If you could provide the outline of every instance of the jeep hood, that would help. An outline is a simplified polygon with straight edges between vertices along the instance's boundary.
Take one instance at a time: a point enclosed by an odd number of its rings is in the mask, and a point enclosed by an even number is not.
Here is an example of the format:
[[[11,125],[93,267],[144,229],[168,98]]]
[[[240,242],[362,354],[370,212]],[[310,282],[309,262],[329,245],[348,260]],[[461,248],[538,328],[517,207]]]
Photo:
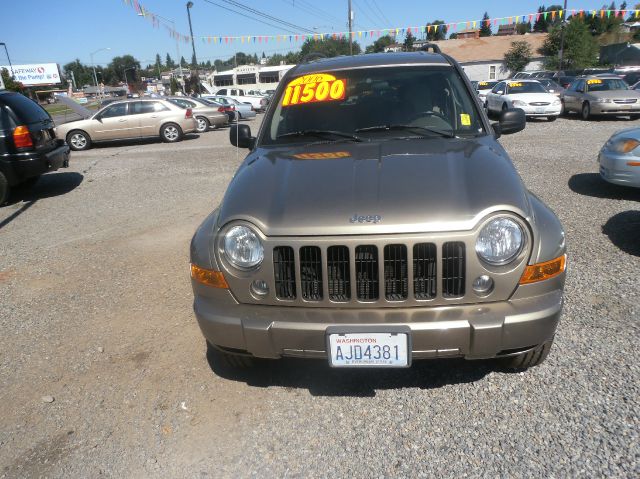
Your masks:
[[[475,139],[418,139],[355,143],[330,143],[302,147],[298,145],[259,148],[250,154],[236,173],[228,188],[221,206],[218,225],[240,219],[254,223],[266,236],[297,236],[408,233],[470,230],[483,217],[493,211],[510,210],[528,218],[530,208],[525,188],[506,153],[491,136]]]

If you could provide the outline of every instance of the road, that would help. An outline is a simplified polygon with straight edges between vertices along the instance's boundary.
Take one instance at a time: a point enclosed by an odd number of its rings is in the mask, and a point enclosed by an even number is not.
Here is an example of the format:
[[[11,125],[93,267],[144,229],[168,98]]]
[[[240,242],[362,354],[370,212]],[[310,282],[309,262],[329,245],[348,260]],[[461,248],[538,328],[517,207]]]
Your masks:
[[[0,477],[392,477],[628,477],[640,475],[638,326],[640,322],[638,275],[640,271],[640,192],[606,185],[597,177],[596,152],[613,131],[639,122],[617,121],[587,122],[559,118],[555,123],[531,122],[523,133],[501,138],[527,185],[557,212],[567,231],[569,264],[564,315],[549,359],[541,366],[516,375],[497,369],[491,361],[467,362],[460,360],[418,362],[408,371],[335,371],[321,361],[285,360],[265,364],[250,373],[231,375],[206,361],[205,344],[192,314],[187,251],[193,231],[221,198],[244,153],[229,146],[227,130],[213,131],[174,145],[149,141],[103,146],[71,156],[71,168],[44,176],[31,192],[20,192],[0,214]]]

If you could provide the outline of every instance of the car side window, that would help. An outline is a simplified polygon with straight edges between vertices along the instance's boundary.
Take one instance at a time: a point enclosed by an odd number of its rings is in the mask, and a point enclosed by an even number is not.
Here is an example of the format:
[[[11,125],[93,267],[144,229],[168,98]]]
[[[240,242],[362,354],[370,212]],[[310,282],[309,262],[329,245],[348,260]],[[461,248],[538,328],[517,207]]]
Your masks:
[[[575,87],[575,91],[584,91],[585,89],[585,82],[584,80],[580,80],[576,83]]]
[[[109,118],[123,116],[127,115],[127,103],[120,103],[118,104],[112,105],[106,108],[101,115],[101,118]]]
[[[168,111],[170,109],[163,104],[159,102],[150,102],[152,106],[153,112],[155,112]]]
[[[503,82],[499,82],[491,91],[492,93],[497,94],[498,91],[503,91],[504,93],[504,89],[505,83]]]
[[[157,111],[162,111],[164,108],[164,106],[158,102],[153,102],[145,101],[143,102],[135,102],[131,104],[130,110],[130,114],[142,114],[153,113]],[[162,108],[160,109],[156,109],[156,104]]]

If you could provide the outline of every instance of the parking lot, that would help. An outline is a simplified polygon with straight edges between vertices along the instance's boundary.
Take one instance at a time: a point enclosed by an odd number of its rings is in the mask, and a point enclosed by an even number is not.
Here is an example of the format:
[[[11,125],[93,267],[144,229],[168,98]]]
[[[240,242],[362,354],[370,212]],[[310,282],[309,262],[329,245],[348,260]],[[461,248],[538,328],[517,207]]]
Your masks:
[[[192,136],[177,145],[150,141],[105,145],[71,155],[71,167],[43,177],[33,190],[20,192],[0,212],[0,477],[444,477],[628,477],[640,475],[639,364],[637,357],[640,317],[640,191],[605,184],[597,174],[596,152],[614,131],[640,123],[623,120],[585,121],[561,118],[555,122],[531,121],[523,132],[500,139],[514,161],[526,185],[556,211],[566,229],[569,259],[564,315],[550,356],[544,364],[523,373],[507,373],[488,361],[422,361],[407,370],[330,370],[324,361],[283,360],[266,364],[249,373],[232,375],[206,359],[204,341],[193,316],[188,253],[191,234],[222,197],[227,184],[246,152],[230,146],[227,128]],[[256,131],[261,117],[248,123]]]

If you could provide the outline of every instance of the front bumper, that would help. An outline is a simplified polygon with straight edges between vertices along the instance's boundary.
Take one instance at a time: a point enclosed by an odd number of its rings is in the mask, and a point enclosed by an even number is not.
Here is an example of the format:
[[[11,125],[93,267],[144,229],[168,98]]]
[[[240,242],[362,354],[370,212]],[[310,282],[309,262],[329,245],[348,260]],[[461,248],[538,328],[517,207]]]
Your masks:
[[[605,103],[598,103],[594,102],[590,104],[591,113],[597,115],[621,115],[640,114],[640,103],[627,104]]]
[[[598,157],[599,169],[599,173],[604,180],[611,183],[625,186],[640,187],[640,166],[629,165],[628,163],[639,163],[640,159],[636,156],[625,154],[619,154],[602,149]]]
[[[561,105],[551,105],[538,107],[529,105],[525,107],[518,106],[517,108],[522,108],[525,112],[526,117],[540,117],[559,116],[561,112]]]
[[[537,296],[492,303],[434,307],[358,309],[285,307],[238,304],[228,290],[219,290],[212,296],[210,288],[194,282],[194,310],[200,327],[206,339],[212,344],[225,349],[249,353],[257,357],[274,358],[285,356],[326,358],[326,329],[332,326],[353,327],[405,326],[411,330],[412,359],[447,357],[463,357],[467,359],[493,358],[542,344],[553,337],[560,318],[563,301],[562,288]]]

